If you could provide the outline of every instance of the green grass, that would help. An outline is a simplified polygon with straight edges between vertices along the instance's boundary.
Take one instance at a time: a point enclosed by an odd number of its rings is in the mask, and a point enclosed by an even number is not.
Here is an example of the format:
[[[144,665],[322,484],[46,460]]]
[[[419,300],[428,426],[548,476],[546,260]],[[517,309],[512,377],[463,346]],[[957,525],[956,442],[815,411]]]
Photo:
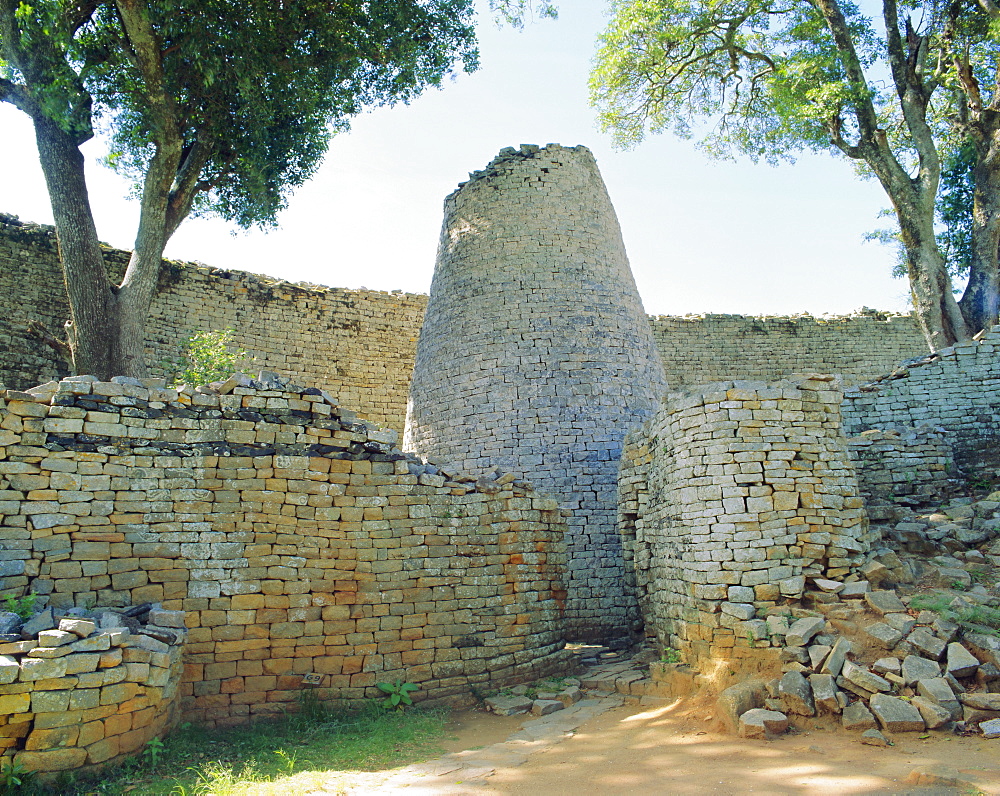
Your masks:
[[[1000,635],[1000,610],[991,607],[975,605],[957,609],[950,607],[951,597],[940,592],[915,596],[910,603],[911,607],[920,610],[932,610],[948,620],[957,623],[966,630],[986,633],[994,635]]]
[[[386,770],[441,754],[440,741],[446,737],[447,711],[414,709],[403,712],[385,711],[373,707],[356,712],[332,711],[315,702],[299,713],[276,720],[225,730],[208,730],[186,724],[168,736],[156,751],[149,750],[118,767],[87,778],[67,777],[47,788],[23,789],[19,793],[106,794],[137,796],[233,796],[245,794],[287,794],[326,789],[336,792],[337,773]]]

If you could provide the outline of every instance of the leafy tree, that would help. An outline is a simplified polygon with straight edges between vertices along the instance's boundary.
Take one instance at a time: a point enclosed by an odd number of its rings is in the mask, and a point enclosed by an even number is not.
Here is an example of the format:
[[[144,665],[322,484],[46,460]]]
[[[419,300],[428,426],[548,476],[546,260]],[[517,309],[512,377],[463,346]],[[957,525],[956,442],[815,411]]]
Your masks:
[[[228,378],[250,359],[247,351],[241,349],[233,350],[235,329],[196,332],[189,336],[180,350],[180,357],[163,362],[165,370],[172,373],[171,384],[177,386],[185,384],[193,386],[205,385]]]
[[[553,19],[557,18],[558,12],[557,6],[548,0],[539,0],[533,7],[530,0],[489,0],[489,7],[497,23],[502,24],[506,23],[518,29],[523,28],[525,18],[532,18],[536,16],[540,19],[548,18]]]
[[[330,133],[346,129],[350,118],[365,108],[408,101],[430,86],[435,86],[458,65],[471,72],[478,64],[469,0],[85,0],[0,0],[0,101],[10,102],[31,117],[52,207],[72,316],[68,339],[78,373],[144,376],[143,331],[166,242],[190,213],[215,213],[243,227],[272,224],[291,190],[309,178],[324,155]],[[120,285],[109,282],[89,204],[81,145],[95,135],[95,128],[106,134],[110,144],[109,165],[135,178],[142,207],[134,251]]]
[[[976,158],[974,146],[966,142],[945,156],[943,162],[941,180],[936,207],[936,216],[941,229],[937,236],[939,246],[953,277],[964,278],[968,276],[972,261],[972,231],[974,198],[973,171]]]
[[[801,151],[832,151],[845,156],[879,180],[895,211],[914,304],[928,344],[936,350],[996,321],[997,245],[1000,234],[1000,113],[996,63],[999,53],[993,20],[1000,12],[990,1],[958,0],[944,5],[935,0],[881,0],[881,22],[867,18],[850,0],[612,0],[612,19],[602,38],[590,86],[601,124],[621,146],[635,144],[647,133],[670,129],[683,137],[712,124],[701,142],[713,156],[740,153],[773,162]],[[977,153],[973,177],[976,208],[973,214],[969,283],[961,302],[955,300],[951,279],[935,235],[935,202],[941,177],[942,155],[956,147],[955,141],[971,141]]]

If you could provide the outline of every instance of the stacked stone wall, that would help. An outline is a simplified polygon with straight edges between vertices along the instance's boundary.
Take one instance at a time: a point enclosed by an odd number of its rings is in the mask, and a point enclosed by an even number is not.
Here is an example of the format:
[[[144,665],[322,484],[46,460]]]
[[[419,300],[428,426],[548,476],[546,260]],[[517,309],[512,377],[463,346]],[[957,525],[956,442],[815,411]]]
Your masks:
[[[110,763],[140,750],[149,740],[166,732],[179,720],[178,697],[182,672],[183,630],[168,631],[168,643],[141,632],[133,633],[113,619],[106,628],[82,619],[62,620],[59,629],[41,630],[25,640],[0,643],[0,748],[4,765],[19,765],[31,772],[52,772]],[[183,628],[183,613],[155,610],[152,617]]]
[[[903,362],[888,375],[877,381],[846,390],[843,411],[845,433],[852,437],[872,429],[891,429],[929,424],[943,429],[954,452],[954,461],[962,471],[971,476],[995,477],[1000,465],[1000,327],[994,327],[976,340],[943,349],[933,354]]]
[[[954,492],[959,474],[954,462],[953,450],[943,429],[927,426],[886,430],[870,430],[848,440],[848,449],[855,464],[860,489],[871,519],[879,519],[880,508],[887,504],[900,503],[914,506],[934,502],[939,503]]]
[[[774,383],[729,382],[702,387],[700,392],[672,394],[655,418],[627,439],[620,477],[620,522],[626,559],[647,627],[663,645],[678,648],[689,662],[759,656],[757,650],[771,644],[762,615],[781,601],[802,596],[806,577],[843,578],[858,563],[872,542],[852,466],[840,428],[840,389],[828,376],[818,376]]]
[[[421,685],[420,699],[471,699],[471,688],[485,689],[560,671],[567,663],[561,626],[566,527],[557,503],[511,478],[475,480],[448,474],[394,448],[395,432],[362,423],[318,389],[233,378],[218,393],[166,390],[161,380],[97,382],[88,377],[75,377],[26,392],[6,391],[0,415],[0,594],[41,593],[53,606],[161,603],[164,609],[186,612],[188,632],[182,693],[185,718],[213,725],[279,712],[295,702],[305,674],[321,675],[320,687],[339,699],[358,700],[377,695],[376,682],[399,679]]]
[[[165,358],[174,358],[186,337],[196,331],[235,328],[237,344],[255,356],[259,366],[284,373],[297,382],[322,385],[367,418],[403,432],[408,387],[427,296],[298,285],[238,271],[226,271],[192,263],[166,262],[147,331],[147,353],[154,372]],[[669,384],[679,387],[735,378],[773,380],[793,372],[839,373],[847,384],[863,384],[891,370],[898,362],[927,350],[913,315],[864,314],[816,318],[810,316],[762,317],[727,315],[651,316],[650,321]],[[0,213],[0,294],[10,298],[0,316],[0,383],[19,389],[66,375],[68,366],[47,345],[24,331],[35,320],[57,338],[69,314],[52,228],[20,223]],[[128,252],[104,249],[110,272],[119,276],[128,258]]]
[[[665,389],[662,369],[632,276],[615,214],[592,154],[584,147],[548,146],[507,149],[447,198],[431,296],[418,346],[404,446],[479,474],[495,467],[523,474],[569,509],[567,629],[576,638],[607,640],[627,635],[638,614],[625,589],[615,503],[617,465],[625,432],[653,413]]]
[[[194,263],[164,262],[149,316],[146,333],[146,358],[153,374],[164,375],[164,363],[176,359],[185,340],[194,332],[233,329],[235,346],[248,352],[256,366],[279,372],[298,382],[321,385],[370,420],[402,432],[415,347],[428,297],[422,295],[343,289],[292,283],[239,271],[221,270]],[[52,228],[17,223],[9,217],[0,216],[0,291],[10,299],[0,315],[0,384],[19,389],[68,374],[68,364],[49,346],[25,331],[31,322],[39,323],[50,336],[61,339],[69,311]],[[130,253],[105,247],[104,253],[110,275],[121,278]]]
[[[736,379],[773,381],[795,373],[815,372],[837,374],[845,385],[853,385],[870,381],[893,369],[899,361],[916,356],[928,350],[915,316],[862,311],[853,315],[816,317],[808,315],[769,317],[717,314],[650,317],[653,333],[664,364],[667,381],[673,388]]]

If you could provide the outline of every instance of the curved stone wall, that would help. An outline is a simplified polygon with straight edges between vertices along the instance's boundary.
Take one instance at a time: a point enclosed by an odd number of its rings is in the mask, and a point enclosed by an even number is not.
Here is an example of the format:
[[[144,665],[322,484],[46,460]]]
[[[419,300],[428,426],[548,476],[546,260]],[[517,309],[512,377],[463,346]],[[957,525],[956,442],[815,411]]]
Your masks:
[[[22,640],[0,642],[0,765],[22,765],[26,771],[45,773],[109,764],[140,750],[147,742],[171,729],[179,719],[178,690],[183,672],[182,655],[185,621],[182,611],[165,611],[147,604],[133,609],[126,615],[147,617],[144,624],[111,610],[92,613],[92,619],[70,616],[56,623],[51,607],[34,616],[21,631]]]
[[[565,525],[556,500],[511,477],[477,480],[456,474],[453,479],[393,446],[397,433],[359,421],[325,392],[277,380],[235,377],[215,388],[168,390],[161,379],[100,381],[82,375],[22,392],[0,390],[0,598],[32,593],[58,611],[85,606],[124,606],[158,602],[167,611],[185,611],[187,630],[179,704],[184,720],[210,725],[233,724],[294,709],[303,687],[320,687],[322,695],[357,704],[382,694],[376,683],[399,680],[420,684],[415,700],[470,702],[474,690],[493,690],[569,670],[573,656],[565,650],[562,628]],[[21,688],[26,682],[0,636],[0,759],[10,732],[27,734],[27,713],[40,710]],[[136,748],[129,739],[88,749],[100,740],[95,727],[83,734],[88,752],[54,757],[70,767]],[[114,729],[120,732],[128,709],[119,707]],[[39,751],[42,733],[23,750]],[[26,714],[4,723],[4,710]],[[68,690],[76,680],[45,687]],[[121,665],[144,663],[128,654]],[[97,688],[88,676],[81,688]]]
[[[593,156],[586,147],[508,148],[447,198],[436,267],[412,379],[404,447],[478,474],[495,467],[524,474],[543,490],[557,496],[572,513],[569,523],[568,633],[578,638],[610,638],[638,617],[632,597],[626,595],[616,519],[616,473],[624,434],[651,414],[665,388],[662,365],[630,271],[615,213]]]
[[[864,555],[877,540],[867,522],[855,472],[841,429],[841,391],[834,377],[815,374],[769,384],[749,381],[718,383],[671,395],[647,426],[629,436],[621,467],[621,527],[625,557],[648,628],[662,645],[679,649],[685,662],[760,659],[760,649],[772,645],[763,617],[785,599],[802,597],[807,577],[841,580],[864,562]]]

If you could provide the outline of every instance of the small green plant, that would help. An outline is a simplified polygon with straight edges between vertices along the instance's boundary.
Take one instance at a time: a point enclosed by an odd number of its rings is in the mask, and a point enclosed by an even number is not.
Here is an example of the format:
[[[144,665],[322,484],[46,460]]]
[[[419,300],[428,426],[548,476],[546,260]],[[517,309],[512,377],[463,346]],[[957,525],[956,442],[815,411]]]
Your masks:
[[[419,689],[418,685],[400,680],[390,683],[386,682],[376,683],[377,687],[388,696],[381,703],[384,708],[401,711],[407,706],[413,705],[410,693]]]
[[[319,689],[307,687],[300,691],[297,698],[299,710],[294,719],[297,723],[310,727],[320,725],[329,720],[330,712],[326,704],[322,701]]]
[[[676,649],[667,647],[661,652],[661,662],[667,664],[675,664],[680,663],[681,659],[680,651]]]
[[[8,596],[4,598],[4,606],[6,610],[16,614],[23,620],[30,619],[34,613],[34,607],[38,598],[38,594],[28,594],[21,597]]]
[[[164,362],[163,366],[166,371],[173,372],[172,385],[179,386],[183,384],[196,385],[204,385],[227,378],[238,369],[242,362],[248,360],[248,353],[243,350],[231,350],[235,329],[197,332],[189,337],[183,346],[179,357]]]
[[[20,762],[8,761],[0,765],[0,793],[4,796],[12,796],[29,789],[34,774],[26,769]]]
[[[159,737],[155,737],[147,741],[143,754],[148,760],[152,767],[156,768],[165,746],[164,742]]]
[[[970,489],[978,492],[981,491],[988,491],[992,489],[992,482],[986,478],[981,476],[979,477],[972,477],[967,479],[967,484]]]
[[[274,753],[281,762],[284,767],[287,774],[292,774],[294,770],[297,759],[297,752],[288,753],[283,749],[277,749]]]
[[[950,598],[946,595],[938,593],[915,596],[911,602],[911,607],[920,610],[930,610],[937,613],[947,620],[957,623],[966,630],[1000,636],[1000,609],[978,605],[971,605],[963,607],[953,608],[950,604]]]

